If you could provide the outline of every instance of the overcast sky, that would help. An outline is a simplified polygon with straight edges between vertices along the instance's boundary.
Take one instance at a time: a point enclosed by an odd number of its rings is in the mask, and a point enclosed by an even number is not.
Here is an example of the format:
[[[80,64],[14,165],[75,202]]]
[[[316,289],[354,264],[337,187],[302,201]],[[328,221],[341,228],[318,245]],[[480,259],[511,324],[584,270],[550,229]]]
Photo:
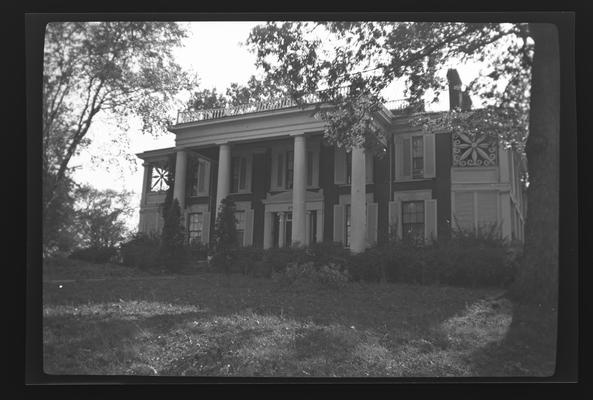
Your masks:
[[[234,81],[244,85],[252,74],[256,74],[255,63],[255,56],[239,43],[246,41],[252,27],[262,22],[249,21],[215,22],[185,22],[189,28],[189,37],[184,40],[183,47],[176,51],[175,55],[181,66],[196,73],[199,78],[201,88],[215,88],[222,93]],[[88,134],[93,143],[79,155],[73,158],[71,165],[79,167],[74,173],[75,180],[79,183],[87,183],[99,189],[129,190],[135,193],[133,205],[139,204],[143,173],[141,161],[132,155],[148,150],[174,146],[174,134],[164,133],[158,137],[141,134],[139,123],[132,123],[128,133],[129,145],[114,143],[112,132],[118,129],[103,118],[95,121]],[[480,73],[477,65],[444,65],[441,73],[446,75],[446,69],[452,67],[457,68],[464,83],[468,82]],[[390,89],[387,96],[393,99],[403,98],[403,86],[396,83]],[[434,111],[448,109],[448,96],[444,95],[439,103],[430,108]],[[132,229],[136,228],[138,221],[138,210],[127,223]]]

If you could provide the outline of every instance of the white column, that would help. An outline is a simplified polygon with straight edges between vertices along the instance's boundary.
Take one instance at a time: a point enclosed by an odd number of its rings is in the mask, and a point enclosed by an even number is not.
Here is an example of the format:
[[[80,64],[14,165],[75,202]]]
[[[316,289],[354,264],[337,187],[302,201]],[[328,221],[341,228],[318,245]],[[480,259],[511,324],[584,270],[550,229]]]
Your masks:
[[[351,193],[351,237],[350,250],[354,253],[358,253],[364,251],[365,247],[366,227],[366,182],[365,159],[365,153],[363,147],[353,147],[352,152],[352,162]]]
[[[273,243],[273,214],[270,212],[265,212],[264,217],[264,241],[263,245],[264,249],[268,249],[272,247]]]
[[[185,204],[184,205],[185,199],[186,179],[187,157],[187,150],[178,150],[176,156],[176,160],[175,177],[173,197],[178,200],[181,211],[183,212]]]
[[[217,215],[220,205],[223,199],[228,195],[230,191],[231,157],[231,151],[229,143],[224,143],[219,146],[218,174],[217,183],[217,189],[216,206],[215,215]]]
[[[280,248],[284,247],[285,243],[285,213],[280,211],[279,216],[279,223],[278,236],[279,234],[278,241],[278,247]]]
[[[292,245],[298,243],[301,245],[306,245],[306,217],[305,213],[306,209],[305,205],[306,199],[306,178],[307,174],[306,151],[306,142],[304,134],[294,135],[294,160],[293,177],[292,222]]]
[[[145,162],[142,164],[144,168],[141,197],[141,201],[140,204],[141,208],[145,206],[146,202],[146,195],[147,193],[150,189],[150,178],[149,174],[151,169],[151,165]]]

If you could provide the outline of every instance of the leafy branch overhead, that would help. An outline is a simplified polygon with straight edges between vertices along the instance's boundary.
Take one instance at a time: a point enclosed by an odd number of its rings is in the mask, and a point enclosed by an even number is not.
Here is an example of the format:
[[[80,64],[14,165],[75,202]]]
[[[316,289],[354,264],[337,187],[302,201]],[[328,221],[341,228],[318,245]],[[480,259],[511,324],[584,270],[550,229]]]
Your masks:
[[[319,113],[319,117],[328,122],[326,137],[330,142],[343,146],[364,143],[369,148],[384,142],[382,131],[369,123],[371,113],[375,111],[378,104],[385,101],[384,93],[394,81],[405,81],[406,94],[411,103],[420,103],[430,91],[435,93],[434,102],[445,87],[445,79],[440,72],[447,63],[473,60],[486,63],[489,73],[468,84],[468,89],[486,99],[492,100],[493,104],[487,111],[478,111],[476,117],[457,119],[460,114],[453,114],[447,117],[453,126],[481,122],[482,127],[490,123],[494,125],[490,132],[505,133],[504,138],[522,144],[526,136],[529,96],[530,68],[533,55],[533,42],[529,37],[528,24],[470,23],[421,23],[368,21],[364,22],[271,22],[253,29],[247,41],[248,46],[257,56],[257,66],[263,70],[266,80],[276,86],[286,88],[286,93],[296,99],[321,89],[327,89],[319,95],[336,107]],[[518,125],[518,129],[504,131],[499,124]],[[514,118],[509,122],[503,122],[508,116]],[[349,87],[346,95],[340,88]],[[320,41],[321,34],[327,38]]]
[[[43,168],[53,179],[48,185],[55,187],[65,178],[71,158],[90,143],[87,134],[99,113],[108,111],[124,128],[131,115],[139,116],[144,131],[150,133],[162,132],[170,122],[172,100],[177,92],[192,87],[190,78],[175,61],[172,52],[185,36],[185,32],[178,24],[171,22],[65,22],[47,24],[44,53],[43,96]],[[55,197],[51,196],[44,201],[47,207]]]

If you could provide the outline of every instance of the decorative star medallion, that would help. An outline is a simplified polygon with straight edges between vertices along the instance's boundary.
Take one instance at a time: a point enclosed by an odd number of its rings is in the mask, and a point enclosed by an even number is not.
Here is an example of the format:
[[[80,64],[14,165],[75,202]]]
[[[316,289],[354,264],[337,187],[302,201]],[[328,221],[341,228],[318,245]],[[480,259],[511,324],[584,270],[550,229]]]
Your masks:
[[[497,151],[496,141],[489,138],[485,135],[475,135],[471,134],[467,135],[462,133],[454,133],[453,140],[453,165],[461,167],[483,167],[496,165],[497,161]]]

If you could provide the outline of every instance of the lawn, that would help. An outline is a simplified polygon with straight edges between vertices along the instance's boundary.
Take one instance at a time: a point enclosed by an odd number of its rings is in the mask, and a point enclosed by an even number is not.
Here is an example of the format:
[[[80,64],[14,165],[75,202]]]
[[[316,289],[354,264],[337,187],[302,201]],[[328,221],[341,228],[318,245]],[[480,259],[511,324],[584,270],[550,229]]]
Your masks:
[[[383,376],[420,377],[515,375],[549,375],[553,373],[553,356],[540,350],[549,348],[550,342],[539,343],[531,338],[540,328],[513,323],[513,305],[496,289],[469,289],[440,286],[422,286],[402,284],[369,284],[349,283],[345,288],[337,289],[307,286],[287,286],[273,280],[203,273],[190,275],[154,276],[120,266],[93,266],[78,262],[53,262],[45,266],[43,292],[44,371],[50,374],[198,376],[351,377]],[[518,326],[514,339],[509,343],[510,328]]]

